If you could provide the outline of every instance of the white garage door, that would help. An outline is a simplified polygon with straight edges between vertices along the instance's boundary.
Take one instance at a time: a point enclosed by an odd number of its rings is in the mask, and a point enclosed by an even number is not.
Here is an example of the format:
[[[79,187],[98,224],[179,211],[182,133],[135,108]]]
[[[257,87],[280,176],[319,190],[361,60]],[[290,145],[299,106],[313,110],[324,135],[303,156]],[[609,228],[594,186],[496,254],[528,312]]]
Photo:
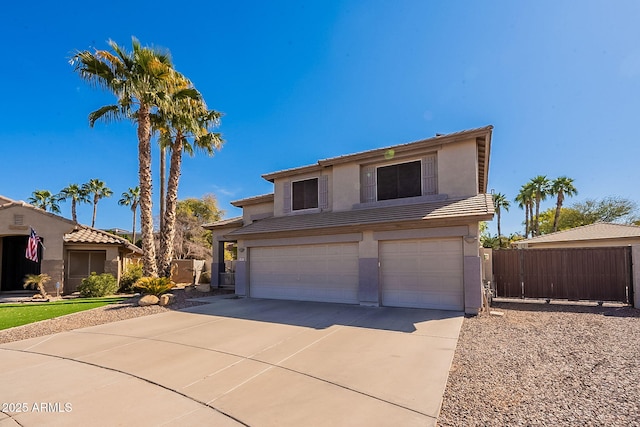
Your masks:
[[[354,243],[338,244],[306,245],[250,248],[249,268],[250,272],[250,297],[349,303],[358,303],[358,246]]]
[[[463,275],[463,262],[462,239],[430,239],[381,242],[380,247],[382,294],[382,304],[387,306],[442,309],[449,310],[464,310]]]

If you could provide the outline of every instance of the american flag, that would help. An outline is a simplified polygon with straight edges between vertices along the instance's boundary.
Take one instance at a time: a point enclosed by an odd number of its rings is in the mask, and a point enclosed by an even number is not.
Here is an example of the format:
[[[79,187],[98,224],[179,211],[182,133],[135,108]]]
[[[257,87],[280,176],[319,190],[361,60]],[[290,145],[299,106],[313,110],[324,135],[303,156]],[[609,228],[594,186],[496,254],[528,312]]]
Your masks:
[[[25,257],[31,261],[38,262],[38,244],[40,240],[39,236],[38,236],[33,228],[31,228],[30,234],[27,245],[26,250]]]

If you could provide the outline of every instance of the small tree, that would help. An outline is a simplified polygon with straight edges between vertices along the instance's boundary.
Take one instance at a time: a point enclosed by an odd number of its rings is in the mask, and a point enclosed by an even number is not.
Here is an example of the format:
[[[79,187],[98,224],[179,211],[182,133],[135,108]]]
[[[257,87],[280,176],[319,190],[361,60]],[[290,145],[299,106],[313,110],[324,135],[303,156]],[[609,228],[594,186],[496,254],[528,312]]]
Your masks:
[[[51,280],[51,277],[47,274],[29,274],[25,276],[24,283],[23,287],[26,289],[30,287],[30,288],[37,289],[42,297],[47,297],[47,293],[45,288],[45,284]]]

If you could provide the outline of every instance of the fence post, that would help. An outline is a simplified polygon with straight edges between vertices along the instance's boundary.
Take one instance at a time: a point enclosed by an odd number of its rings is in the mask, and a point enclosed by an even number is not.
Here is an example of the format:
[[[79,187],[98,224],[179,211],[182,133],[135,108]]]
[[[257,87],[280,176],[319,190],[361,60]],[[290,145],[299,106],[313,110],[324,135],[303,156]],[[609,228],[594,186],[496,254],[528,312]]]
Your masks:
[[[520,298],[523,299],[525,298],[525,293],[524,272],[524,250],[522,249],[517,249],[519,257],[519,275],[521,286],[521,294]]]

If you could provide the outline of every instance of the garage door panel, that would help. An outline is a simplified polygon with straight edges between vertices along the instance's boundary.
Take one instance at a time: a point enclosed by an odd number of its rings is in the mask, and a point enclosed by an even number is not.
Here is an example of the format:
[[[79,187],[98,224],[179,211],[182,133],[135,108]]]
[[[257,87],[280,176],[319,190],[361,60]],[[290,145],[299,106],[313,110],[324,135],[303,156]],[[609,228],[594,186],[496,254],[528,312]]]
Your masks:
[[[382,293],[382,305],[405,307],[445,309],[452,310],[462,310],[464,306],[463,279],[463,263],[462,242],[460,238],[454,239],[427,239],[408,241],[397,241],[381,242],[380,249]]]
[[[250,248],[250,295],[254,297],[335,302],[357,303],[358,277],[358,249],[355,243],[343,244],[307,245]]]

